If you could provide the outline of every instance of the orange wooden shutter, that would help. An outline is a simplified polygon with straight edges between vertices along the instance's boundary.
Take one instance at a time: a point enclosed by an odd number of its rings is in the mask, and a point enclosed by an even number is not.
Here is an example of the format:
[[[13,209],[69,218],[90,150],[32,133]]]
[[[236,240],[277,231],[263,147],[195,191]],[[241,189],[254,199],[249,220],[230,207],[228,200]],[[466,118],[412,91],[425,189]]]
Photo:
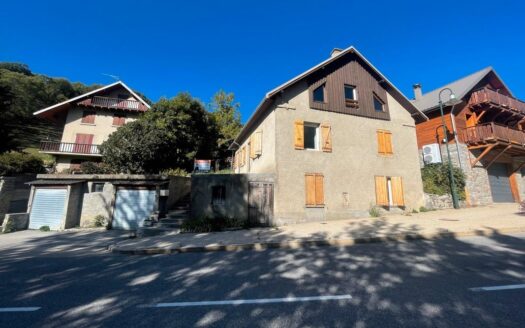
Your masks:
[[[332,152],[332,144],[331,127],[329,123],[323,123],[321,126],[322,146],[322,151],[325,152]]]
[[[376,204],[380,206],[389,206],[388,197],[387,182],[386,177],[382,176],[376,176],[375,178],[376,200]]]
[[[384,149],[384,153],[387,154],[393,154],[392,141],[392,133],[389,131],[383,131]]]
[[[294,123],[294,143],[295,149],[304,149],[304,122],[300,120],[296,120]]]
[[[255,149],[254,149],[256,157],[257,156],[261,156],[262,154],[262,130],[258,131],[257,131],[255,135]]]
[[[385,146],[384,135],[383,131],[379,130],[377,132],[378,151],[379,154],[384,154],[385,152]]]
[[[239,165],[243,166],[245,165],[246,157],[246,146],[243,146],[241,150],[241,161],[240,159],[241,164]]]
[[[81,123],[94,124],[95,122],[95,114],[97,114],[93,111],[83,111],[83,115],[81,121]]]
[[[404,206],[404,199],[402,182],[402,178],[400,177],[391,177],[392,199],[393,197],[392,202],[394,206]]]
[[[305,174],[305,187],[306,205],[308,206],[312,206],[316,204],[315,188],[316,182],[316,178],[314,174]]]
[[[315,205],[324,205],[324,176],[320,174],[316,174],[315,177]]]
[[[255,159],[256,157],[255,152],[255,148],[254,135],[253,133],[250,137],[250,140],[248,144],[249,148],[249,156],[251,159]]]

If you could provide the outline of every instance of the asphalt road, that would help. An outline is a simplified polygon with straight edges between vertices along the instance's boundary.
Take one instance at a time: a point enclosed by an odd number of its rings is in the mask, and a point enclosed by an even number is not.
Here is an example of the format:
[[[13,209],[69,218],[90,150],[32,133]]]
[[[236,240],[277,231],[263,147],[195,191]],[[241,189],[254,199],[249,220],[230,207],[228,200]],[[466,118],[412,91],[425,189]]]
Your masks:
[[[475,287],[525,284],[525,234],[440,240],[362,245],[344,248],[325,247],[305,249],[204,253],[148,256],[112,255],[103,250],[104,239],[97,235],[83,237],[84,243],[73,237],[61,238],[51,235],[43,235],[18,241],[0,235],[0,327],[525,327],[525,288],[488,291],[471,291]],[[24,307],[38,307],[37,311],[21,312],[1,312],[19,310]]]

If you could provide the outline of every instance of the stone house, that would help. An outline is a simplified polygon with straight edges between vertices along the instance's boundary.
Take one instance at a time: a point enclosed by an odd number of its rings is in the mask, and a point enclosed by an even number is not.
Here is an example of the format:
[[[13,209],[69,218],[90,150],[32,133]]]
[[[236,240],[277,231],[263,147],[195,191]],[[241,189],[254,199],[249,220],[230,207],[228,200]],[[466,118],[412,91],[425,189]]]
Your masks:
[[[416,129],[418,146],[420,154],[421,164],[448,161],[445,147],[441,116],[439,108],[439,93],[442,92],[445,123],[448,133],[449,148],[453,165],[462,169],[466,178],[466,203],[473,206],[490,204],[494,202],[519,202],[525,195],[525,186],[522,176],[525,163],[525,132],[522,131],[525,123],[525,102],[515,98],[512,92],[492,67],[488,67],[429,92],[423,94],[421,84],[414,85],[415,98],[412,103],[428,116],[430,120],[418,122]],[[455,104],[447,102],[452,91],[455,96]]]
[[[149,109],[151,106],[120,80],[111,84],[76,97],[40,110],[34,113],[34,115],[60,127],[62,131],[61,140],[46,140],[41,142],[40,152],[53,155],[56,160],[56,172],[79,170],[81,162],[88,161],[100,161],[101,157],[98,146],[113,132],[126,123],[135,120],[137,116]]]
[[[270,222],[277,225],[307,221],[338,219],[367,215],[370,208],[376,206],[381,207],[388,211],[410,210],[422,206],[424,201],[416,138],[416,123],[428,119],[387,78],[352,46],[344,50],[335,49],[328,59],[267,93],[230,148],[235,151],[233,168],[237,174],[268,174],[273,176],[274,181],[269,188],[254,182],[270,201],[272,216]],[[248,190],[249,208],[261,208],[251,202],[252,191]]]

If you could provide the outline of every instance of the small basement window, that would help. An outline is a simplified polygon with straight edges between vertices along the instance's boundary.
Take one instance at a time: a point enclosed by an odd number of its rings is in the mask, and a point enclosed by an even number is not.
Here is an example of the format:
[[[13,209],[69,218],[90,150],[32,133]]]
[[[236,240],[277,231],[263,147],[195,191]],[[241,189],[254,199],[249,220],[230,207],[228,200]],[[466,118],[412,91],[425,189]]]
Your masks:
[[[376,112],[384,112],[384,104],[382,100],[377,96],[374,94],[373,96],[374,108]]]
[[[304,149],[317,150],[319,149],[319,124],[311,123],[306,123],[305,121],[304,126]]]
[[[212,204],[214,205],[223,204],[225,203],[226,193],[226,189],[224,185],[219,185],[217,186],[212,186]]]
[[[92,186],[92,192],[103,192],[104,184],[105,183],[93,183]]]
[[[347,107],[358,107],[358,104],[357,91],[356,87],[351,85],[345,85],[344,87],[345,103]]]
[[[322,85],[313,90],[313,101],[317,102],[321,102],[324,103],[325,101],[325,84],[322,84]]]

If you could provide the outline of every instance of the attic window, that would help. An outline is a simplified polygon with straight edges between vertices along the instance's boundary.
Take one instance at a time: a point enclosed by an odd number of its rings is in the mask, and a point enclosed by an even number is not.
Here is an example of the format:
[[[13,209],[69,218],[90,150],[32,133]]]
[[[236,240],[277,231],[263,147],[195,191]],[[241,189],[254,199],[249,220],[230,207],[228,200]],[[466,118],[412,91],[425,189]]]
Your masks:
[[[384,104],[383,102],[378,96],[374,94],[373,96],[374,110],[377,112],[384,112]]]
[[[356,87],[351,85],[344,85],[344,87],[345,103],[347,107],[354,107],[354,108],[358,107],[358,104],[357,91]]]
[[[313,90],[313,101],[318,102],[324,103],[325,101],[325,84],[322,84],[322,85]]]

